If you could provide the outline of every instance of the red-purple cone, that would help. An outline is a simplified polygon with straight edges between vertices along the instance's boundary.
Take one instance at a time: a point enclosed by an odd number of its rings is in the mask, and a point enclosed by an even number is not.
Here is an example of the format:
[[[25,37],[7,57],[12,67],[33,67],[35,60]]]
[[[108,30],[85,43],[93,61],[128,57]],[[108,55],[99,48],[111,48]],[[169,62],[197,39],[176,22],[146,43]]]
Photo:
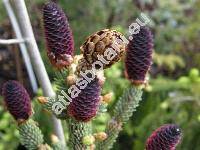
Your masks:
[[[139,33],[132,35],[133,39],[129,41],[129,44],[127,45],[127,49],[125,61],[125,66],[126,70],[125,72],[126,76],[133,84],[137,85],[144,84],[145,82],[146,75],[152,63],[152,55],[153,43],[153,39],[152,35],[150,31],[147,27],[141,27]]]
[[[146,143],[146,150],[175,150],[176,147],[180,141],[181,137],[181,130],[177,125],[171,124],[167,124],[169,125],[164,125],[154,131],[150,137],[148,139]]]
[[[49,2],[44,6],[43,11],[43,16],[45,35],[46,36],[47,52],[48,56],[51,62],[56,68],[61,69],[67,67],[72,62],[72,58],[74,50],[74,42],[72,32],[69,25],[68,20],[65,14],[61,8],[57,6],[57,4],[53,2]]]
[[[89,121],[94,117],[95,117],[99,106],[101,90],[101,86],[98,79],[94,79],[89,83],[88,84],[85,88],[86,89],[82,89],[78,96],[72,100],[72,101],[68,107],[68,112],[69,116],[70,116],[76,119],[76,120],[85,122]]]
[[[5,83],[4,84],[2,90],[2,94],[4,98],[5,103],[8,110],[12,115],[19,123],[29,119],[28,118],[31,116],[32,113],[31,102],[29,95],[24,87],[19,82],[10,80]]]

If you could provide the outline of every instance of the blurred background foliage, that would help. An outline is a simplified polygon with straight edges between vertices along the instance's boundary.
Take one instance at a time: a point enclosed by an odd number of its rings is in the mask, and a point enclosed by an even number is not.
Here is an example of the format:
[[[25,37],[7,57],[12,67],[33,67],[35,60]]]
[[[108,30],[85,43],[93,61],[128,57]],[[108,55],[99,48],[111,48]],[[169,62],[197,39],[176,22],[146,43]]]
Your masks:
[[[199,72],[200,68],[200,2],[199,0],[94,0],[59,0],[59,3],[66,13],[69,18],[70,24],[73,30],[76,49],[76,53],[79,54],[79,48],[84,41],[86,37],[92,33],[104,28],[111,28],[116,29],[128,36],[128,28],[130,24],[134,22],[141,12],[147,14],[151,20],[150,26],[153,32],[155,40],[155,52],[153,57],[154,61],[151,71],[149,75],[150,80],[149,85],[146,86],[142,101],[138,110],[134,114],[128,124],[126,124],[117,141],[113,149],[118,150],[126,149],[143,150],[145,141],[152,131],[163,124],[172,123],[178,124],[183,130],[183,138],[181,143],[177,149],[184,150],[200,150],[200,88],[200,76]],[[129,83],[124,76],[123,60],[105,72],[107,80],[104,86],[103,94],[110,92],[114,92],[114,97],[107,109],[111,112],[98,116],[94,121],[95,125],[93,131],[102,131],[105,127],[106,122],[111,118],[113,106],[122,93],[124,89],[131,85]],[[42,26],[42,7],[46,0],[26,0],[34,31],[45,64],[52,82],[55,75],[55,70],[53,70],[46,56],[43,31]],[[19,144],[17,131],[13,119],[6,111],[1,99],[0,112],[0,150],[9,149],[22,149]],[[45,134],[48,141],[52,131],[51,120],[47,117],[48,113],[41,109],[34,97],[33,101],[35,108],[35,117],[39,122],[41,128]],[[0,34],[1,38],[10,38],[13,36],[9,21],[2,3],[0,1]],[[17,77],[9,74],[16,71],[11,67],[9,68],[1,67],[0,74],[1,82],[10,79],[14,79]],[[26,79],[27,77],[25,69],[22,68],[24,73],[23,77],[25,85],[29,88],[29,83]],[[0,64],[6,65],[6,58],[1,57]],[[0,47],[0,56],[3,51],[7,47]],[[3,76],[4,71],[8,71],[7,76]],[[64,127],[67,132],[67,127],[64,123]],[[41,90],[37,95],[42,95]],[[32,94],[33,97],[36,95]]]

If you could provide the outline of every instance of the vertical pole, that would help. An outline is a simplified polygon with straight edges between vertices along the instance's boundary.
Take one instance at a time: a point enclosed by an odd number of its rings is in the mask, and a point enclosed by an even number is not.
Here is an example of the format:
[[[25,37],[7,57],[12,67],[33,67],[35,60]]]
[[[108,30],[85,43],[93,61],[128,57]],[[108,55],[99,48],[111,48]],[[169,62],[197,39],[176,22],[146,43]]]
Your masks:
[[[20,42],[22,43],[19,43],[19,45],[22,55],[24,61],[28,74],[31,84],[32,88],[34,93],[36,93],[38,89],[37,83],[34,72],[33,73],[33,69],[31,63],[30,58],[27,52],[26,46],[24,42]],[[23,39],[19,26],[13,11],[11,6],[8,0],[3,0],[3,3],[6,9],[11,22],[13,28],[15,32],[17,39]]]
[[[32,28],[28,14],[26,6],[24,0],[13,0],[14,5],[16,9],[16,12],[18,16],[20,25],[21,25],[21,29],[23,29],[23,35],[27,40],[27,45],[29,54],[37,77],[41,86],[45,96],[50,97],[55,97],[55,92],[54,92],[52,87],[48,76],[46,70],[39,52],[39,50],[35,40]],[[61,121],[56,118],[54,117],[56,116],[52,116],[52,120],[53,119],[55,133],[63,143],[64,144],[65,143],[64,134],[62,126]]]

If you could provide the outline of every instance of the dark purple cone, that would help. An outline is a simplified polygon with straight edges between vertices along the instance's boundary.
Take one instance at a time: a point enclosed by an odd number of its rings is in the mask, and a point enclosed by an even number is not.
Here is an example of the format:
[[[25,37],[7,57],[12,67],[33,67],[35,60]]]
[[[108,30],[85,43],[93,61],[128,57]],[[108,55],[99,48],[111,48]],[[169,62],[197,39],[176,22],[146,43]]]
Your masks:
[[[101,85],[99,83],[98,79],[94,79],[89,83],[88,84],[85,88],[86,89],[82,89],[78,96],[72,100],[72,101],[68,107],[68,112],[69,116],[70,116],[76,119],[76,120],[86,122],[91,120],[96,115],[98,108],[100,100],[101,89]]]
[[[32,113],[31,105],[31,101],[29,95],[24,87],[19,82],[10,80],[5,83],[4,84],[2,90],[2,94],[4,98],[5,103],[8,110],[12,115],[18,122],[24,121],[28,119]]]
[[[180,141],[181,137],[181,130],[177,125],[169,124],[168,125],[164,125],[154,131],[151,136],[147,139],[146,146],[146,150],[175,150],[176,147]]]
[[[129,41],[129,44],[127,45],[127,49],[125,61],[126,75],[127,77],[133,84],[138,85],[145,83],[145,78],[148,71],[149,70],[152,63],[152,55],[153,43],[153,39],[152,35],[150,31],[147,27],[141,27],[139,33],[132,35],[133,39]]]
[[[48,50],[47,53],[49,58],[51,62],[56,68],[61,69],[68,66],[71,63],[74,50],[74,42],[72,32],[69,25],[68,20],[65,14],[62,9],[58,7],[56,3],[52,2],[49,2],[44,6],[43,11],[44,30],[45,30],[46,41]]]

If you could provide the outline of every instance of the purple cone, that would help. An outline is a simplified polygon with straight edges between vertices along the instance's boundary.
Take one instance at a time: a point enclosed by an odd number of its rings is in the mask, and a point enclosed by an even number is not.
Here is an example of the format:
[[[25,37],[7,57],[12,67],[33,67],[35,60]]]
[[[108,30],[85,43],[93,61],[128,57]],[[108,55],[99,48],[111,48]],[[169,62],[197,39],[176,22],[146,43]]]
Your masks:
[[[152,58],[153,40],[152,35],[150,31],[147,27],[141,27],[139,33],[132,35],[133,39],[129,41],[129,44],[127,45],[127,49],[125,61],[126,75],[127,77],[133,84],[138,85],[145,83],[145,78],[148,71],[149,70],[152,63]]]
[[[61,69],[68,66],[71,63],[74,50],[74,42],[72,32],[69,25],[68,20],[65,14],[61,8],[55,3],[53,2],[49,2],[44,6],[43,11],[43,18],[45,34],[46,37],[47,51],[48,56],[51,62],[56,68]]]
[[[32,113],[31,105],[31,101],[29,95],[24,87],[19,82],[10,80],[5,83],[4,84],[2,90],[2,94],[4,98],[5,103],[8,110],[17,121],[21,120],[26,120],[29,118]]]
[[[100,100],[101,88],[101,86],[98,80],[99,79],[95,79],[88,83],[88,85],[84,88],[86,89],[82,89],[78,96],[72,100],[72,101],[68,107],[68,112],[69,116],[70,116],[76,119],[76,120],[85,122],[89,121],[94,117],[95,117],[97,112]]]
[[[162,126],[154,131],[151,136],[147,139],[146,146],[146,150],[175,150],[176,147],[180,141],[181,137],[181,129],[176,125],[172,124],[169,124]]]

